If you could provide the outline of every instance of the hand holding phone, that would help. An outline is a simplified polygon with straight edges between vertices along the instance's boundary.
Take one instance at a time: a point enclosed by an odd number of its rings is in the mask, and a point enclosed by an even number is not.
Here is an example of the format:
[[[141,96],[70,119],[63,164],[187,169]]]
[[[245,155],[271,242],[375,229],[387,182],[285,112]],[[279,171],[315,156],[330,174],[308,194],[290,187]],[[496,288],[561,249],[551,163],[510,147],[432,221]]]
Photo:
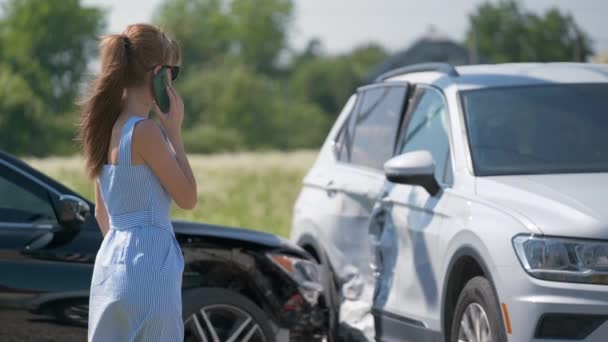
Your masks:
[[[158,76],[159,81],[154,81],[153,79],[153,85],[157,82],[159,83],[158,90],[157,92],[156,87],[158,86],[154,86],[154,95],[156,102],[153,108],[159,118],[160,122],[165,129],[170,140],[174,143],[174,139],[181,140],[181,130],[184,114],[184,106],[182,98],[177,93],[167,78],[168,70],[163,67],[159,71],[154,77],[156,80]],[[160,85],[161,81],[167,83],[161,91]],[[165,106],[165,110],[160,106]]]
[[[160,109],[164,113],[169,113],[170,101],[169,96],[167,92],[167,88],[169,84],[167,76],[167,67],[161,67],[158,71],[153,77],[152,83],[153,89],[153,93],[156,103]]]

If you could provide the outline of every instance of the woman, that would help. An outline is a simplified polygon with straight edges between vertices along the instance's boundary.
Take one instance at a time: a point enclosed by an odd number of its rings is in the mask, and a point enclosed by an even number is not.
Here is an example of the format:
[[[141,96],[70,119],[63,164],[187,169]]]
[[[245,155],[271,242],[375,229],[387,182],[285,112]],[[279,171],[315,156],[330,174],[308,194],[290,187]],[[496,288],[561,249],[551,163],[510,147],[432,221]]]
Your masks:
[[[153,76],[159,72],[167,72],[168,79],[176,78],[180,53],[177,45],[155,26],[144,24],[128,26],[123,34],[106,36],[100,41],[101,72],[93,87],[91,95],[83,106],[80,124],[80,136],[89,177],[95,181],[96,210],[95,214],[104,238],[96,258],[91,287],[89,310],[88,341],[183,341],[183,328],[181,305],[181,284],[184,261],[170,221],[170,207],[172,198],[180,208],[191,209],[196,205],[196,183],[184,149],[181,137],[181,126],[183,118],[183,102],[169,82],[167,90],[170,100],[169,113],[162,113],[155,102],[151,84]],[[162,128],[149,118],[150,109],[157,114]]]

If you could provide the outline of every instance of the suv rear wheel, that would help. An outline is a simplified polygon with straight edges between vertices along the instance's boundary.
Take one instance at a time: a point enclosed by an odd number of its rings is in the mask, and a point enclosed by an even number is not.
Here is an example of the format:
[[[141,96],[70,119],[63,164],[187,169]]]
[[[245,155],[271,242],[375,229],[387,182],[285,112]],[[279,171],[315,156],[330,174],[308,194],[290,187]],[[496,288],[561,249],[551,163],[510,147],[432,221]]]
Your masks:
[[[498,306],[498,300],[490,283],[486,278],[478,276],[469,280],[460,294],[456,305],[454,317],[452,324],[450,342],[506,342],[506,337],[501,318]]]

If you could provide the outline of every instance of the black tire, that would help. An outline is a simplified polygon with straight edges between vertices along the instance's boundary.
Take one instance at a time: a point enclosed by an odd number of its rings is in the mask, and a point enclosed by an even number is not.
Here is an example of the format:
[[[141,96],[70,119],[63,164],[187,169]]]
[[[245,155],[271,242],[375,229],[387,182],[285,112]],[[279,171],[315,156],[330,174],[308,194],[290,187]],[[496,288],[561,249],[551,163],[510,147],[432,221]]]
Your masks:
[[[262,336],[262,338],[255,339],[255,341],[276,342],[276,337],[274,333],[268,317],[255,303],[239,293],[221,288],[201,288],[185,292],[182,299],[183,305],[183,316],[185,327],[185,337],[184,341],[203,341],[198,336],[196,331],[196,324],[193,320],[195,315],[199,325],[204,323],[204,319],[201,318],[201,311],[206,308],[209,310],[219,310],[218,308],[232,309],[248,315],[251,319],[251,324],[252,328],[247,327],[245,330],[252,330],[255,323],[259,328],[259,334],[256,332],[254,337]],[[220,340],[224,341],[228,337],[223,336],[219,336]],[[208,336],[206,340],[213,341],[213,339]],[[236,341],[243,340],[241,335]],[[210,317],[208,317],[210,321],[214,320]]]
[[[460,294],[455,308],[454,317],[451,327],[450,342],[458,342],[461,324],[465,311],[471,304],[479,306],[473,306],[474,309],[481,307],[489,325],[490,334],[492,342],[507,342],[506,334],[499,307],[499,303],[497,297],[491,284],[487,279],[481,276],[477,276],[469,280]]]

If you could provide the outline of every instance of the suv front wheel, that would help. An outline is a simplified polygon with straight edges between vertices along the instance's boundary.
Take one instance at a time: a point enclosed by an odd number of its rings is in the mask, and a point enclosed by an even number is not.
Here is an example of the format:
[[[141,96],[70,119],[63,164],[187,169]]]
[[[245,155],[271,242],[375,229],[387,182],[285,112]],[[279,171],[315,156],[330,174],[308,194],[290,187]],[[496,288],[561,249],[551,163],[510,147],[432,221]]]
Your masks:
[[[460,294],[456,305],[454,318],[452,323],[450,342],[505,342],[507,341],[498,306],[497,307],[498,300],[490,283],[486,278],[479,276],[469,280]]]

